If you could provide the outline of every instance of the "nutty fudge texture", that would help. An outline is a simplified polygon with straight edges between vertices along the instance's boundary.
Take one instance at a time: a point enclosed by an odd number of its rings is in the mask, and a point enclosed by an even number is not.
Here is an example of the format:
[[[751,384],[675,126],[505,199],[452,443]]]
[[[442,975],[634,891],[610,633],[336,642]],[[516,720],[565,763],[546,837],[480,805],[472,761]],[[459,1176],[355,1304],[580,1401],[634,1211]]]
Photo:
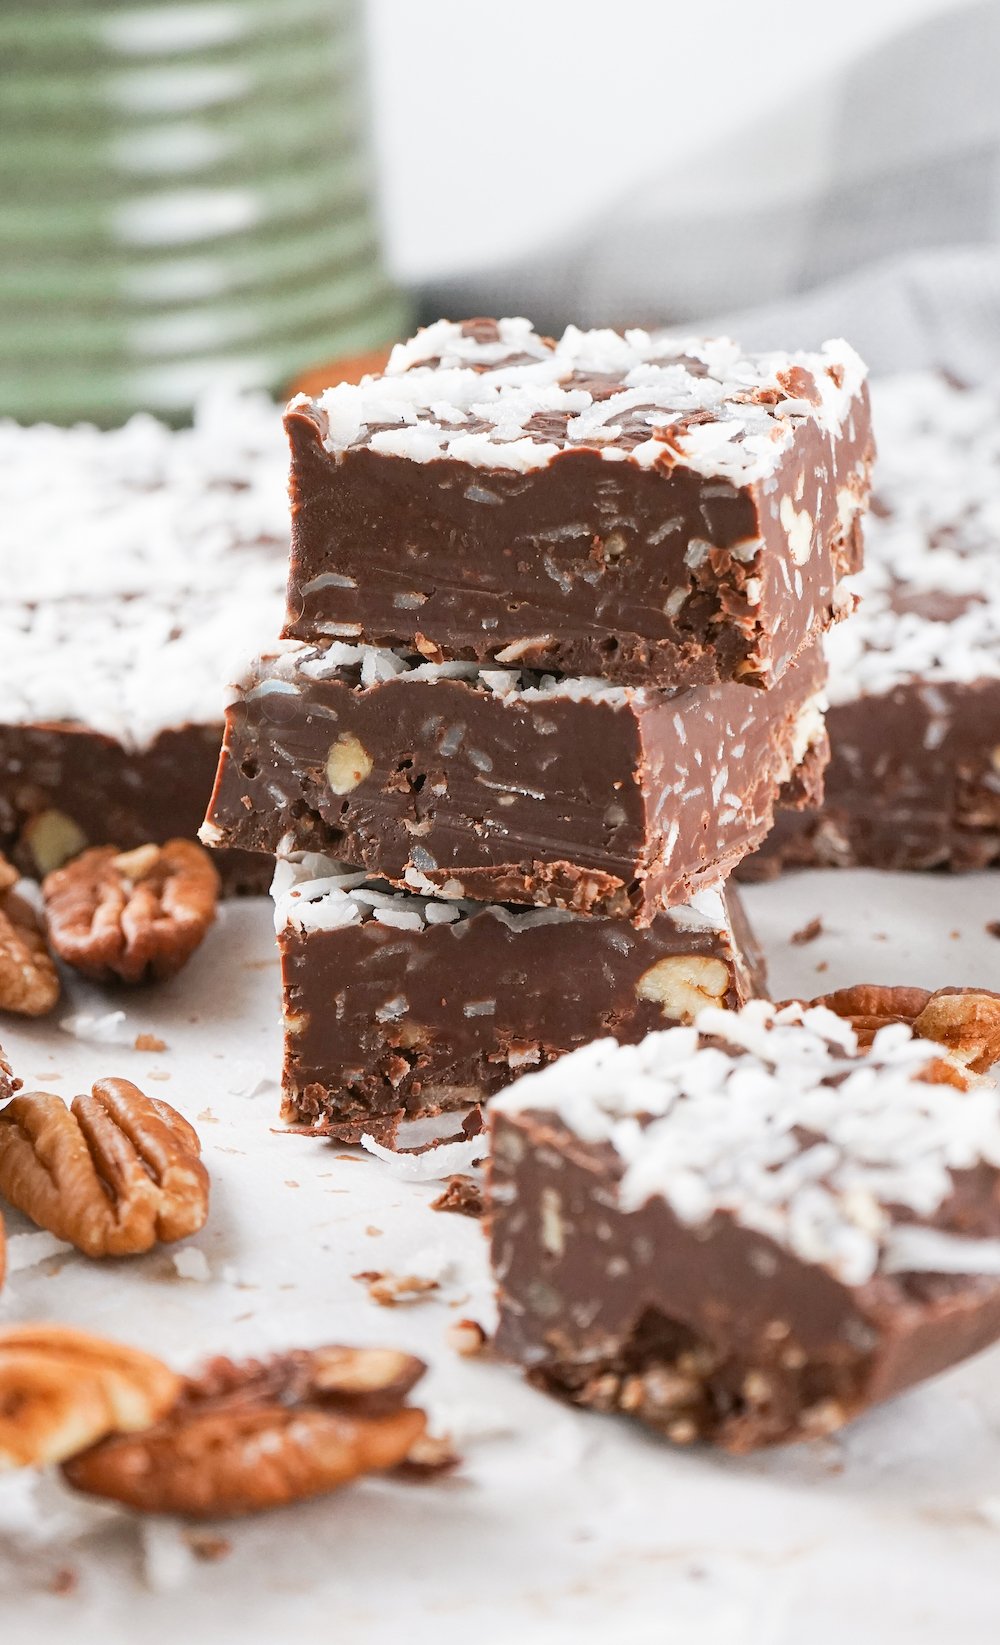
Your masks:
[[[489,1217],[500,1312],[497,1346],[542,1386],[582,1405],[634,1415],[679,1444],[705,1439],[733,1451],[830,1433],[866,1408],[962,1359],[1000,1337],[1000,1095],[994,1085],[966,1075],[901,1022],[881,1030],[862,1054],[851,1025],[824,1008],[776,1007],[757,1000],[737,1014],[707,1008],[690,1027],[653,1034],[635,1047],[600,1041],[517,1083],[491,1104]]]
[[[88,845],[114,843],[122,848],[196,833],[213,784],[227,683],[249,646],[267,643],[280,624],[288,540],[285,451],[277,407],[265,400],[228,398],[204,404],[192,428],[173,431],[145,416],[107,433],[85,426],[63,429],[0,422],[0,630],[0,845],[26,872],[43,874]],[[219,860],[228,887],[266,890],[271,864],[236,852]]]
[[[780,818],[764,849],[743,867],[747,877],[767,877],[784,865],[869,866],[893,869],[978,869],[1000,860],[1000,598],[996,570],[1000,553],[1000,394],[990,389],[964,390],[929,372],[876,383],[873,394],[880,448],[874,501],[867,532],[867,564],[857,584],[864,597],[857,614],[827,639],[831,704],[827,718],[832,748],[822,808]]]
[[[521,1073],[608,1032],[630,1041],[665,1023],[688,1021],[706,1003],[735,1008],[763,987],[763,964],[736,895],[715,888],[660,916],[643,931],[623,922],[562,912],[429,899],[370,884],[321,856],[308,854],[299,861],[278,863],[274,891],[282,967],[284,1023],[283,1117],[318,1133],[355,1141],[363,1132],[390,1142],[401,1120],[467,1106],[490,1096]]]
[[[477,670],[476,664],[429,664],[416,657],[335,642],[324,647],[293,645],[260,660],[228,710],[225,742],[204,842],[274,852],[321,850],[403,887],[436,896],[552,906],[650,922],[663,907],[687,902],[700,885],[720,879],[766,835],[778,800],[801,804],[818,793],[827,751],[822,717],[824,668],[820,645],[814,643],[768,692],[748,691],[733,682],[676,690],[614,686],[599,679],[556,678],[515,670]]]
[[[846,342],[828,342],[819,353],[748,355],[730,340],[569,329],[558,342],[539,336],[524,319],[436,323],[393,351],[385,373],[292,401],[285,418],[291,444],[292,544],[286,635],[312,640],[322,636],[420,650],[429,660],[466,659],[667,687],[730,679],[773,685],[803,646],[851,608],[840,581],[860,564],[862,520],[873,448],[863,364]]]

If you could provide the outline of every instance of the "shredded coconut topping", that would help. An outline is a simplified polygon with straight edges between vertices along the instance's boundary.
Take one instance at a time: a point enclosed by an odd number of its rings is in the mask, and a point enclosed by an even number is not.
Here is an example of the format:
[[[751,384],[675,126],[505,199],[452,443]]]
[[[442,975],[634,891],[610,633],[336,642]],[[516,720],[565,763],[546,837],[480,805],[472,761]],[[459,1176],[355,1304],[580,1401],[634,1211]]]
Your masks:
[[[320,853],[304,852],[277,859],[271,891],[275,906],[275,928],[279,933],[289,927],[301,932],[332,930],[373,920],[405,929],[420,930],[438,924],[450,924],[478,915],[493,918],[515,933],[541,925],[587,920],[594,925],[609,924],[602,919],[553,908],[516,907],[395,890]],[[722,885],[700,889],[689,903],[668,909],[661,916],[682,929],[715,930],[734,940]]]
[[[827,342],[820,353],[747,355],[731,339],[683,337],[634,329],[626,331],[568,329],[556,343],[539,336],[523,318],[497,321],[439,322],[394,349],[384,374],[327,389],[316,402],[326,418],[325,445],[335,456],[358,446],[421,463],[445,457],[475,466],[526,471],[543,467],[565,450],[591,448],[608,460],[628,460],[645,467],[662,461],[742,484],[768,477],[804,422],[811,420],[837,436],[861,387],[866,368],[844,341]]]
[[[633,1212],[655,1196],[665,1199],[682,1223],[699,1227],[719,1212],[775,1241],[804,1262],[823,1266],[847,1284],[862,1285],[878,1271],[937,1269],[939,1241],[913,1236],[933,1220],[953,1191],[955,1173],[983,1164],[1000,1169],[1000,1092],[984,1082],[965,1091],[919,1079],[941,1048],[914,1038],[904,1024],[880,1030],[869,1052],[860,1055],[851,1026],[824,1008],[776,1007],[756,1000],[735,1014],[707,1008],[691,1026],[654,1033],[634,1047],[600,1040],[521,1080],[493,1100],[493,1108],[512,1114],[532,1110],[551,1112],[587,1142],[610,1144],[625,1165],[619,1192],[621,1208]],[[997,1240],[950,1240],[946,1272],[996,1272]]]
[[[244,663],[248,646],[265,644],[280,626],[287,565],[287,453],[277,407],[260,397],[206,399],[191,428],[175,431],[144,415],[109,433],[84,425],[66,429],[0,422],[0,562],[5,566],[0,608],[4,640],[0,664],[0,723],[66,722],[108,734],[130,749],[148,746],[160,732],[180,724],[211,725],[221,722],[227,682]]]
[[[884,693],[905,682],[966,682],[1000,675],[1000,587],[995,572],[1000,545],[1000,395],[994,389],[958,389],[932,372],[893,377],[873,386],[873,412],[879,450],[875,479],[875,504],[866,524],[866,565],[854,585],[863,598],[857,614],[827,636],[831,700],[836,703]]]
[[[336,641],[315,645],[308,642],[286,641],[272,646],[245,671],[238,689],[250,695],[297,689],[297,677],[318,681],[346,673],[355,676],[352,682],[365,689],[395,678],[416,682],[460,680],[504,700],[533,701],[553,697],[599,701],[616,707],[644,696],[643,688],[615,686],[601,678],[588,676],[558,676],[520,668],[481,668],[473,661],[430,663],[409,652]]]

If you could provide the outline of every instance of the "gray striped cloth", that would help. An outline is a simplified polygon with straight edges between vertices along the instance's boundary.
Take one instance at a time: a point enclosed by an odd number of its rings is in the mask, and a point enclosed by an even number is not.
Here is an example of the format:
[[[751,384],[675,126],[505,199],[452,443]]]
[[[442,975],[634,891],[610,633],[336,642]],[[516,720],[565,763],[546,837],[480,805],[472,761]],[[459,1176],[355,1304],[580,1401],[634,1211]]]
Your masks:
[[[438,286],[424,295],[427,313],[524,313],[550,331],[572,320],[584,325],[656,323],[730,332],[748,347],[813,346],[829,335],[846,334],[877,372],[939,365],[970,381],[1000,373],[1000,0],[980,0],[898,31],[842,69],[789,88],[781,99],[756,108],[738,137],[706,142],[696,161],[664,167],[581,233],[536,258]],[[669,98],[665,96],[664,129],[669,130]]]

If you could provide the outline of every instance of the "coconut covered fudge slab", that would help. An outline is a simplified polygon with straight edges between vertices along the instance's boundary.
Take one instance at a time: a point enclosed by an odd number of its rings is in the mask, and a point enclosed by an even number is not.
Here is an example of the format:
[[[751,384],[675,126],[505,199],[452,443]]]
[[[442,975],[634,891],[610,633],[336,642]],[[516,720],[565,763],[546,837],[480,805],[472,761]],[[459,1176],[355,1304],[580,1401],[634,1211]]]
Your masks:
[[[829,1433],[864,1410],[975,1352],[1000,1336],[1000,1095],[903,1023],[883,1028],[862,1053],[851,1025],[824,1008],[774,1007],[758,1000],[736,1015],[709,1008],[692,1027],[654,1034],[633,1048],[600,1041],[517,1083],[490,1105],[492,1257],[499,1293],[498,1349],[529,1369],[533,1381],[582,1405],[634,1415],[680,1444],[704,1439],[733,1451]]]
[[[995,390],[963,390],[928,372],[877,383],[874,394],[880,446],[876,498],[867,532],[867,564],[858,585],[864,595],[857,615],[829,638],[831,756],[822,810],[782,817],[762,853],[745,867],[760,878],[784,864],[857,865],[896,869],[978,869],[1000,860],[1000,599],[996,570],[1000,548],[1000,397]]]
[[[690,904],[662,914],[644,931],[618,921],[585,918],[562,912],[433,900],[373,886],[322,857],[309,854],[297,863],[280,862],[275,879],[276,924],[281,954],[285,1032],[282,1109],[285,1120],[349,1141],[367,1133],[388,1142],[401,1120],[460,1107],[486,1099],[520,1073],[608,1032],[630,1041],[665,1023],[688,1020],[706,1002],[736,1008],[764,985],[761,958],[736,896],[717,888],[700,893]]]
[[[817,643],[767,692],[750,692],[732,682],[674,692],[437,663],[336,642],[324,649],[297,644],[262,659],[228,711],[226,737],[204,842],[278,852],[321,850],[403,887],[435,895],[556,906],[649,922],[660,908],[687,901],[699,884],[717,880],[764,837],[781,791],[797,803],[815,793],[827,752],[822,717],[823,660]]]
[[[89,844],[115,843],[122,848],[197,833],[214,777],[228,679],[248,643],[266,643],[280,624],[288,538],[284,444],[277,408],[268,401],[228,398],[203,405],[192,428],[173,431],[143,416],[118,429],[23,427],[0,421],[0,632],[0,846],[28,873],[44,873]],[[219,861],[229,887],[266,890],[271,866],[238,854]]]
[[[394,350],[384,374],[292,401],[285,419],[291,444],[292,548],[286,634],[310,640],[322,635],[419,649],[431,659],[469,659],[668,686],[728,679],[770,686],[805,644],[851,607],[839,584],[858,565],[872,445],[864,367],[847,343],[831,341],[817,354],[746,355],[730,340],[569,329],[557,343],[536,334],[524,319],[440,322]]]

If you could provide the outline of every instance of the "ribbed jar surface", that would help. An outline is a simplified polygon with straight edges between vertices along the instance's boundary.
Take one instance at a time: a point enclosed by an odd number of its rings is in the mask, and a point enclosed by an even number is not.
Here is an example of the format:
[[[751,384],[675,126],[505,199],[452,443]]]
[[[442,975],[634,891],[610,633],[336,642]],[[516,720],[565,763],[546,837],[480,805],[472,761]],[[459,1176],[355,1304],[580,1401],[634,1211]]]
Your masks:
[[[315,361],[376,348],[406,329],[405,306],[385,275],[380,257],[368,136],[363,29],[357,0],[147,0],[141,5],[92,0],[7,0],[0,8],[0,416],[114,423],[140,407],[182,419],[199,393],[217,382],[278,389]]]

